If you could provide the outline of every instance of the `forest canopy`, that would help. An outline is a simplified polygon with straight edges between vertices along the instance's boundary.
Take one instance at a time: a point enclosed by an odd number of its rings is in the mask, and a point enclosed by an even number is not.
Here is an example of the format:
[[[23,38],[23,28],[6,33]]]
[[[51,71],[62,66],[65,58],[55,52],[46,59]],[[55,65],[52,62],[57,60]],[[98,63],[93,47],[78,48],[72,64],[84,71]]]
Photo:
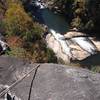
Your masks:
[[[2,33],[5,37],[9,45],[11,50],[6,53],[8,55],[26,59],[31,60],[34,62],[56,62],[56,58],[55,55],[52,50],[51,50],[47,48],[45,43],[42,37],[42,35],[44,31],[42,26],[37,22],[33,20],[32,16],[30,16],[29,11],[28,13],[25,9],[25,6],[23,4],[27,1],[19,0],[0,0],[0,20],[0,33]]]

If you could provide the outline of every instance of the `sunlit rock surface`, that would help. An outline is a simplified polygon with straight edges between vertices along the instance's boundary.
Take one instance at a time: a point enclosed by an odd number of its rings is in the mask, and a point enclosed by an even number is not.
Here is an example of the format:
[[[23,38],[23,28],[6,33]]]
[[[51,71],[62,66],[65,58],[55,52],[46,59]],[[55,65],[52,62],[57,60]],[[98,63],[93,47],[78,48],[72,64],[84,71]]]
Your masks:
[[[48,47],[52,49],[55,53],[59,60],[59,58],[60,58],[64,60],[66,62],[70,62],[70,60],[68,56],[64,53],[63,53],[60,43],[54,38],[55,37],[50,34],[48,34],[46,38],[47,43]]]
[[[5,84],[10,85],[17,80],[27,73],[31,68],[35,66],[34,64],[34,66],[30,63],[27,61],[15,58],[7,56],[0,56],[0,83],[4,85],[7,85]]]
[[[71,57],[67,57],[69,56],[65,54],[62,49],[63,49],[61,45],[61,43],[59,43],[59,41],[55,38],[56,37],[50,34],[47,35],[46,39],[48,46],[49,47],[54,51],[58,58],[60,57],[62,59],[66,62],[70,62],[70,58],[73,60],[82,60],[88,57],[97,53],[97,51],[100,51],[100,43],[99,41],[95,41],[93,38],[89,37],[86,36],[86,34],[79,32],[71,31],[73,32],[66,32],[68,33],[64,34],[65,40],[64,40],[68,45],[70,49],[70,53],[73,55]]]
[[[40,64],[42,65],[38,68],[35,79],[33,82],[32,90],[31,95],[31,100],[100,100],[100,74],[97,73],[97,74],[85,69],[80,68],[76,67],[67,66],[55,64]],[[19,79],[19,77],[22,77],[25,72],[28,72],[30,68],[31,70],[36,64],[31,64],[28,62],[14,58],[8,57],[0,57],[0,76],[1,74],[2,78],[0,78],[0,84],[3,84],[10,85]],[[10,93],[15,93],[16,96],[22,100],[24,100],[28,99],[30,86],[31,84],[32,78],[33,80],[34,70],[32,73],[28,75],[25,79],[10,90],[12,92]],[[16,71],[18,73],[18,77],[16,76]],[[12,68],[10,67],[11,65],[12,67]],[[17,77],[16,79],[15,76]],[[13,65],[15,66],[12,66]]]

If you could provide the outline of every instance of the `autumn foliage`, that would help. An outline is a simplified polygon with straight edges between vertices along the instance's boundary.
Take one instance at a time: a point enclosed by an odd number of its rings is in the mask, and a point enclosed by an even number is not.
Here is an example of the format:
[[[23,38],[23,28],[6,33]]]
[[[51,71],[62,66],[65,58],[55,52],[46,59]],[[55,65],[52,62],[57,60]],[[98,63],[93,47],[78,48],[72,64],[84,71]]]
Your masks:
[[[3,14],[2,25],[2,26],[5,31],[3,32],[6,38],[6,40],[9,45],[11,50],[6,52],[7,55],[25,59],[30,60],[34,62],[55,62],[57,61],[55,56],[52,50],[48,49],[44,40],[42,37],[43,29],[39,23],[33,20],[31,16],[25,10],[23,4],[20,0],[5,0],[5,2],[4,2],[6,6],[4,7],[6,8]]]
[[[37,24],[34,22],[33,24],[33,21],[31,17],[26,13],[23,7],[20,3],[11,3],[9,7],[8,5],[8,8],[5,14],[5,19],[4,19],[6,31],[6,35],[10,36],[11,35],[15,35],[19,36],[25,40],[31,41],[29,40],[31,40],[35,37],[32,36],[36,36],[33,34],[37,34],[41,35],[42,31],[41,27]]]

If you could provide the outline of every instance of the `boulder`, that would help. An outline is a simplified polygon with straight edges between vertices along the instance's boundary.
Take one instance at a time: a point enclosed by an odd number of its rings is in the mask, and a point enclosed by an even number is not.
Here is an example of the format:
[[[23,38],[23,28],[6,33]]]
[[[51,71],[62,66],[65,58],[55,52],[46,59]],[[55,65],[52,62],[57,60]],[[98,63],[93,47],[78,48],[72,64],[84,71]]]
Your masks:
[[[72,59],[74,62],[74,60],[78,60],[80,61],[85,59],[90,56],[95,55],[99,50],[100,52],[100,41],[97,41],[92,38],[93,37],[89,37],[84,33],[75,31],[71,31],[69,32],[68,32],[65,34],[64,35],[66,43],[69,47],[70,48],[70,52],[69,56],[70,54],[73,56],[69,57],[62,51],[65,51],[61,49],[63,49],[61,45],[61,43],[59,43],[59,42],[53,35],[49,34],[47,35],[46,39],[48,47],[52,49],[55,53],[57,57],[62,59],[65,63],[70,63]]]
[[[89,39],[89,40],[95,47],[93,48],[97,49],[95,50],[99,52],[100,50],[100,41],[98,41],[95,39],[93,38],[95,37],[88,37],[85,33],[74,31],[69,31],[71,32],[66,32],[68,33],[64,34],[65,38],[69,38],[73,40],[73,38],[78,37],[85,37]],[[76,59],[77,58],[79,60],[83,60],[90,56],[91,56],[88,52],[83,49],[78,45],[77,44],[72,42],[70,45],[71,48],[73,48],[72,52]],[[94,54],[95,54],[95,53],[94,52]]]
[[[13,57],[5,56],[0,56],[0,84],[6,85],[10,85],[15,82],[19,79],[25,74],[33,67],[34,67],[31,63],[25,60],[19,59]]]
[[[67,32],[65,35],[64,33],[65,38],[71,38],[79,36],[86,36],[86,34],[81,32],[74,31],[71,31]]]
[[[92,37],[91,40],[96,46],[98,50],[99,52],[100,50],[100,41],[98,40],[94,40]]]
[[[84,69],[77,67],[63,65],[55,64],[41,64],[36,73],[35,78],[32,85],[31,98],[31,100],[100,100],[100,74],[98,73],[94,73],[86,69]],[[33,64],[26,61],[21,60],[16,58],[8,57],[0,57],[0,73],[3,77],[0,78],[0,84],[3,84],[10,85],[16,81],[26,73],[35,66],[38,64]],[[29,93],[30,88],[33,77],[35,73],[35,71],[33,71],[23,80],[10,90],[10,91],[13,95],[14,92],[16,96],[22,100],[24,100],[28,99]],[[17,78],[14,77],[16,76]]]
[[[46,38],[46,40],[48,47],[52,49],[59,60],[59,58],[60,58],[64,60],[65,62],[70,63],[70,59],[69,58],[62,50],[62,48],[59,42],[50,34],[48,34]]]

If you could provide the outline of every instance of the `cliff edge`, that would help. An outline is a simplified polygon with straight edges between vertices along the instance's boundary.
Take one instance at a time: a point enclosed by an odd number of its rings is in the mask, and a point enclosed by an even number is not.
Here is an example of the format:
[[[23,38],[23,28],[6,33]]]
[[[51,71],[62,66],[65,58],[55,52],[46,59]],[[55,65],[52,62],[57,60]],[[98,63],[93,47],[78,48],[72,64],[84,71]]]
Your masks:
[[[41,64],[36,73],[35,78],[32,85],[31,98],[31,100],[70,100],[100,100],[100,74],[96,73],[94,73],[86,69],[82,69],[82,68],[68,66],[64,65],[52,64],[44,63],[46,64]],[[38,64],[33,64],[29,62],[25,61],[15,58],[3,56],[1,57],[0,58],[0,84],[6,85],[10,85],[16,81],[31,69]],[[32,73],[27,76],[27,77],[9,91],[11,91],[11,93],[15,93],[17,97],[18,97],[22,100],[27,100],[28,98],[30,87],[35,71],[32,72]]]

